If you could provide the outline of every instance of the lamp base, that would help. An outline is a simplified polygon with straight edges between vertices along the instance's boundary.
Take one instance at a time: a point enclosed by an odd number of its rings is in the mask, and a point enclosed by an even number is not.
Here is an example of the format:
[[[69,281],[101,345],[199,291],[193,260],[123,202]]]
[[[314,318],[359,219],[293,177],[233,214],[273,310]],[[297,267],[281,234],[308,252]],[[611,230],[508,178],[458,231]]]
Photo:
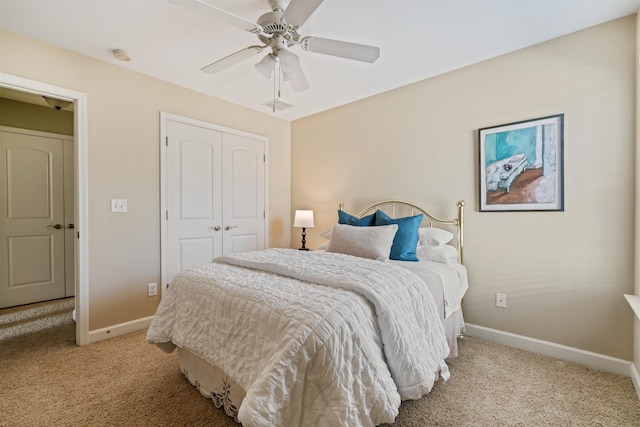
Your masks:
[[[302,229],[302,245],[299,249],[299,250],[308,251],[309,249],[305,247],[306,239],[306,229],[304,226]]]

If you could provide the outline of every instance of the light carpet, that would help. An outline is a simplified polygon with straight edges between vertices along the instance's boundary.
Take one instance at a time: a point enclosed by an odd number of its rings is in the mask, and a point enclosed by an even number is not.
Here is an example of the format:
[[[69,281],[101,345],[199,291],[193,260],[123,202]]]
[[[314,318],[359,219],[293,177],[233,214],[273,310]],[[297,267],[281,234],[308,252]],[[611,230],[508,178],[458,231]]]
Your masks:
[[[145,330],[82,347],[75,346],[75,325],[71,319],[72,299],[0,311],[0,426],[238,426],[198,392],[180,373],[175,353],[167,354],[144,341]],[[404,402],[393,427],[461,426],[640,426],[640,404],[630,379],[467,336],[460,341],[460,356],[448,362],[452,376],[448,382],[438,381],[430,394],[417,401]],[[36,314],[25,314],[28,307]]]

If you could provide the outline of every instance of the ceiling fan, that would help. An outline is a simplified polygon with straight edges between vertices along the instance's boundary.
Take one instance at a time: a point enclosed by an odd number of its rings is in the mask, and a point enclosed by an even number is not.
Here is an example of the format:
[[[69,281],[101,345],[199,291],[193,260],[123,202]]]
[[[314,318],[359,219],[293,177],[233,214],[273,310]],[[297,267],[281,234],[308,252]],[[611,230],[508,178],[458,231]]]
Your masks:
[[[298,92],[307,90],[309,86],[301,67],[299,57],[288,49],[298,45],[305,51],[324,54],[359,61],[371,63],[375,62],[379,56],[380,51],[378,47],[312,36],[302,37],[298,31],[324,0],[268,0],[272,11],[264,14],[254,23],[224,10],[214,5],[211,0],[168,0],[169,2],[197,13],[203,14],[246,31],[256,34],[262,45],[253,45],[237,51],[202,68],[204,72],[215,74],[271,48],[265,57],[254,66],[266,78],[270,78],[277,63],[282,71],[283,80],[291,83],[293,90]]]

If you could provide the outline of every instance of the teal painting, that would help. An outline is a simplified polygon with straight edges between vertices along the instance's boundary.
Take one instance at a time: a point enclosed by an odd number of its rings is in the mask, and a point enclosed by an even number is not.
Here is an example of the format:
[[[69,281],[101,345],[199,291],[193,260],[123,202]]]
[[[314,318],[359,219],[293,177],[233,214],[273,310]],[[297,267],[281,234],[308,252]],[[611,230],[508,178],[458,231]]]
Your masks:
[[[479,184],[480,211],[522,211],[543,210],[560,211],[564,210],[563,177],[564,114],[484,128],[479,130],[480,155],[479,168]]]

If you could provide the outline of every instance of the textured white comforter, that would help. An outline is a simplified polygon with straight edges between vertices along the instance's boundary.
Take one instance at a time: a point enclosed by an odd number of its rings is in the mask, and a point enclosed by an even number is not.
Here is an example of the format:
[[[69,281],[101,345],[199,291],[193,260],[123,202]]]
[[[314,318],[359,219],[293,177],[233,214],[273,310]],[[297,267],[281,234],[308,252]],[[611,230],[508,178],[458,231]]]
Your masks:
[[[363,259],[340,254],[279,249],[269,249],[219,258],[215,262],[180,273],[164,296],[147,334],[147,341],[158,344],[171,343],[186,348],[221,369],[247,392],[239,410],[238,419],[244,426],[295,426],[299,425],[354,426],[372,426],[395,420],[401,399],[416,399],[430,391],[439,371],[444,379],[448,379],[448,369],[444,361],[450,351],[430,293],[420,278],[406,269],[384,262]]]

